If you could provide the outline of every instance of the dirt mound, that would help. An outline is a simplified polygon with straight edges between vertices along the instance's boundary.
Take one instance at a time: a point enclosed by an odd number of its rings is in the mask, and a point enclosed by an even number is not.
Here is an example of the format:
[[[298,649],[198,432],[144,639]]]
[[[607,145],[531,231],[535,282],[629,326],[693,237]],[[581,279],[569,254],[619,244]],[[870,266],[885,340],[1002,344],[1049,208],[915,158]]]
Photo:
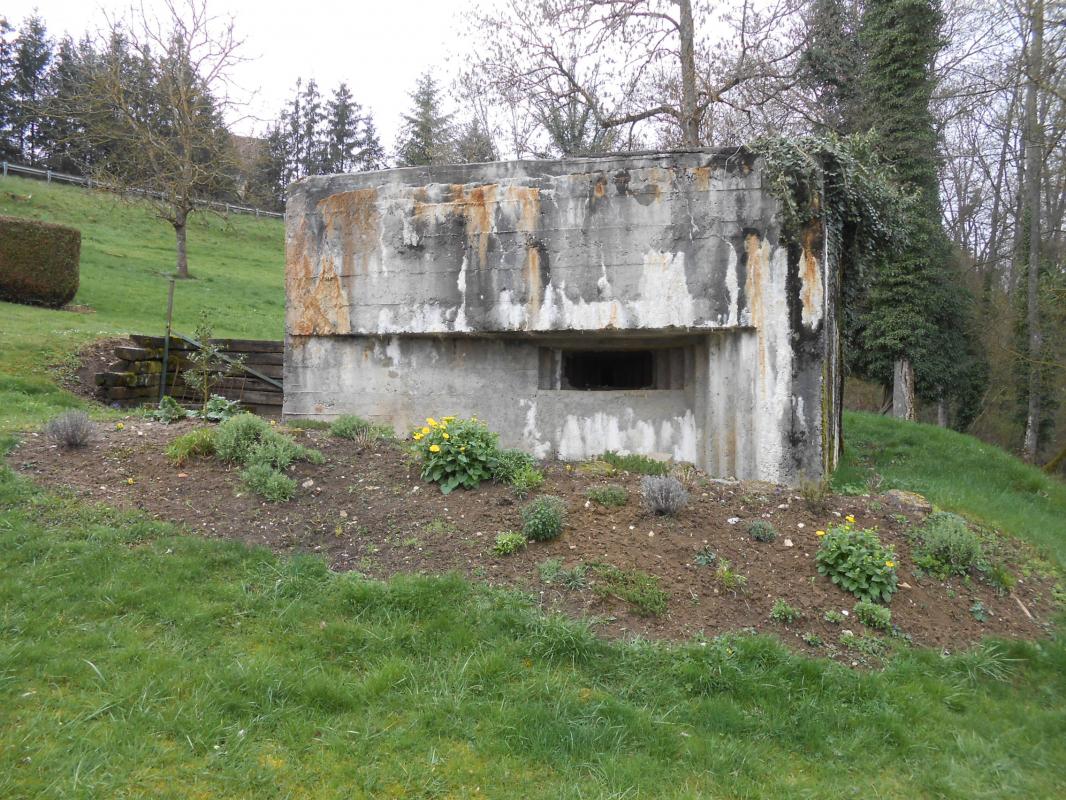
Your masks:
[[[845,628],[859,636],[868,632],[854,618],[855,599],[815,572],[816,533],[852,514],[858,527],[874,527],[899,556],[901,588],[890,604],[899,635],[918,644],[956,650],[989,635],[1032,638],[1043,634],[1054,610],[1048,579],[1032,573],[1027,547],[1001,538],[997,557],[1022,576],[1011,594],[1001,594],[974,577],[937,580],[914,569],[908,530],[921,522],[926,510],[895,497],[829,497],[824,509],[814,510],[792,489],[763,484],[721,482],[689,474],[690,504],[676,518],[650,516],[639,507],[639,476],[591,474],[587,467],[548,462],[542,493],[563,497],[568,510],[565,532],[557,541],[533,544],[513,556],[495,556],[491,548],[498,532],[519,529],[519,502],[508,487],[485,484],[479,490],[445,495],[419,479],[417,464],[401,446],[383,441],[363,446],[318,431],[296,432],[302,442],[323,451],[324,465],[298,464],[292,473],[300,487],[294,501],[272,505],[244,490],[234,469],[208,459],[176,467],[162,455],[166,441],[194,426],[190,421],[170,426],[130,418],[119,431],[114,424],[100,425],[95,442],[82,451],[60,451],[41,436],[29,435],[10,457],[10,464],[46,487],[68,487],[86,500],[141,510],[207,536],[238,539],[284,552],[320,552],[334,568],[384,578],[397,573],[440,573],[455,569],[473,579],[535,592],[545,606],[594,617],[608,634],[682,638],[747,629],[776,633],[791,646],[847,659],[866,659],[839,644]],[[569,582],[544,582],[540,568],[547,559],[559,559],[564,567],[593,563],[640,570],[658,578],[668,597],[666,613],[641,617],[632,606],[603,591],[594,571]],[[605,508],[586,498],[587,489],[607,483],[622,484],[630,498],[621,508]],[[768,520],[780,534],[771,542],[754,541],[746,529],[753,520]],[[743,588],[726,589],[715,572],[724,559],[747,581]],[[803,615],[790,626],[770,619],[776,600],[783,600]],[[826,611],[850,612],[839,625],[825,620]]]

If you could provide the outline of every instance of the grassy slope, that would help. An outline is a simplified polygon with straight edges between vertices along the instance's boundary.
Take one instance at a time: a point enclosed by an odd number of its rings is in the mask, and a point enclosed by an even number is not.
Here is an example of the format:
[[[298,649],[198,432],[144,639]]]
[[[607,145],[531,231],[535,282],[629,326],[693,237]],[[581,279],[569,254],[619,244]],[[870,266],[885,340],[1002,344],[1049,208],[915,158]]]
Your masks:
[[[0,432],[21,429],[78,402],[68,394],[58,391],[46,368],[61,363],[81,344],[100,335],[134,332],[162,333],[164,326],[168,274],[173,272],[174,235],[168,224],[152,216],[147,206],[124,204],[113,197],[76,188],[11,177],[0,179],[0,214],[23,216],[71,225],[82,231],[81,284],[75,303],[95,309],[91,314],[47,310],[0,302],[0,403],[6,410],[0,421]],[[194,215],[189,230],[189,261],[194,280],[177,283],[174,328],[187,333],[195,327],[202,309],[208,313],[217,334],[258,338],[280,338],[283,330],[283,227],[280,221],[238,216],[225,220],[213,215]]]
[[[1010,663],[986,650],[947,659],[925,650],[907,653],[876,674],[790,656],[769,639],[751,637],[679,647],[601,643],[576,624],[540,616],[521,598],[447,578],[396,580],[386,586],[328,573],[319,561],[282,559],[232,543],[180,536],[163,525],[39,493],[0,467],[0,797],[335,797],[870,797],[1051,798],[1066,793],[1066,641],[1009,646]],[[29,213],[83,227],[83,303],[98,309],[90,316],[0,305],[0,432],[30,425],[74,400],[56,389],[44,369],[97,333],[160,329],[170,255],[170,231],[140,211],[74,189],[11,180],[0,183],[0,213]],[[863,484],[872,474],[1036,541],[1061,557],[1063,490],[993,448],[941,431],[850,414],[848,461],[837,482]],[[221,334],[279,336],[281,316],[280,225],[238,218],[229,232],[214,219],[191,231],[192,267],[203,279],[179,285],[178,326],[191,329],[201,304],[212,309]],[[35,195],[30,203],[13,203],[7,192]]]
[[[834,477],[835,488],[876,486],[881,492],[895,487],[921,493],[942,508],[964,514],[976,522],[1018,535],[1037,546],[1060,565],[1066,565],[1066,483],[1022,462],[998,448],[965,435],[931,425],[905,424],[874,414],[852,412],[845,416],[846,443],[844,463]]]

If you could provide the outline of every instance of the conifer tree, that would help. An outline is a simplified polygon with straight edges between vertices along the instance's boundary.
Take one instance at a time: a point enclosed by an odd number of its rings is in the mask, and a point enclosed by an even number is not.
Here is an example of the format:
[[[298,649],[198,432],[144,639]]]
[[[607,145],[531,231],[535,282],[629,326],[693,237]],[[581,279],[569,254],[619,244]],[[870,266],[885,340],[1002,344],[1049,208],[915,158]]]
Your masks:
[[[15,50],[14,29],[5,17],[0,16],[0,159],[12,159],[18,154],[14,135],[16,103],[14,78],[15,72]]]
[[[16,103],[15,118],[15,129],[20,158],[33,165],[38,164],[41,156],[41,112],[46,93],[48,67],[52,58],[52,44],[47,35],[45,23],[41,17],[35,14],[26,19],[20,28],[15,48],[14,69],[14,91]]]
[[[355,168],[356,152],[361,143],[360,138],[361,107],[353,98],[351,92],[346,83],[341,82],[326,105],[325,121],[326,127],[325,136],[324,157],[322,173],[338,173],[347,172]]]
[[[363,120],[361,142],[355,165],[356,171],[372,171],[387,168],[387,159],[385,150],[380,140],[372,114],[368,111]]]
[[[431,74],[426,73],[419,79],[416,90],[411,94],[413,105],[411,111],[402,116],[403,126],[397,149],[397,163],[401,166],[415,166],[451,163],[455,160],[455,153],[450,114],[444,113],[441,107],[441,92]]]

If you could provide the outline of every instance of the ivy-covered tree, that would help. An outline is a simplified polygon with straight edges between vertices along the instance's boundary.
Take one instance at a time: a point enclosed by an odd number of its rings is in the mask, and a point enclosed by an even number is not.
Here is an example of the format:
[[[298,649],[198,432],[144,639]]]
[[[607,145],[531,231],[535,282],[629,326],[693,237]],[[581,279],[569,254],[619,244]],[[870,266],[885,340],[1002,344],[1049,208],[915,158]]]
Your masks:
[[[431,74],[425,72],[419,80],[416,89],[411,95],[413,103],[411,111],[402,116],[403,126],[397,148],[397,163],[402,166],[414,166],[449,163],[455,161],[455,152],[451,116],[442,110],[441,91]]]
[[[893,169],[900,184],[915,195],[902,247],[880,258],[872,275],[864,310],[859,320],[862,350],[856,362],[865,376],[892,386],[894,415],[914,419],[916,395],[943,403],[964,400],[973,392],[972,377],[981,371],[973,359],[980,359],[965,333],[972,330],[972,303],[955,266],[957,260],[942,227],[942,210],[938,190],[939,144],[930,104],[935,86],[933,62],[943,43],[940,33],[942,18],[938,0],[866,0],[859,39],[864,64],[860,78],[861,106],[858,123],[873,130],[880,154]]]
[[[856,0],[813,0],[808,9],[806,17],[807,44],[800,58],[798,79],[800,84],[812,98],[813,106],[810,115],[816,128],[830,130],[843,134],[859,132],[858,116],[861,106],[859,81],[862,73],[862,54],[859,44],[860,3]]]

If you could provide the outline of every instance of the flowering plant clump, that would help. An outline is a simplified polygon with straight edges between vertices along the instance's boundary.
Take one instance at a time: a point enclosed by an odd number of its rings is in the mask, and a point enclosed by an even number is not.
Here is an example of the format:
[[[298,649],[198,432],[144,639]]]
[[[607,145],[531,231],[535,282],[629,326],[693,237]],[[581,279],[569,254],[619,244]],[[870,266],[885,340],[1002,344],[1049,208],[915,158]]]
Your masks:
[[[844,525],[831,527],[820,539],[820,545],[816,557],[818,573],[828,577],[834,583],[862,600],[887,603],[897,589],[896,555],[891,549],[883,545],[873,529],[855,529],[851,517]]]
[[[467,489],[475,488],[483,481],[492,477],[492,467],[498,452],[498,436],[475,417],[465,419],[448,416],[438,420],[432,417],[427,418],[424,425],[416,429],[411,435],[416,450],[423,458],[422,479],[439,483],[442,493],[447,494],[460,486]]]

